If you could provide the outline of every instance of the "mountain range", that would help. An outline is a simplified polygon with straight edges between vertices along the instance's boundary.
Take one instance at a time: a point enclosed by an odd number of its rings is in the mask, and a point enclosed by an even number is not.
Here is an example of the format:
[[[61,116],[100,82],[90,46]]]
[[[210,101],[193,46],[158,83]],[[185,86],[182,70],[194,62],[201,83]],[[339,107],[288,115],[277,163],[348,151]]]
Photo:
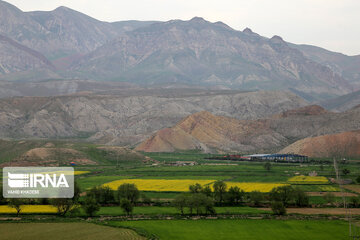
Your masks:
[[[188,21],[174,20],[163,22],[124,21],[111,23],[99,21],[84,14],[65,7],[60,7],[52,11],[23,12],[11,4],[0,0],[0,30],[1,38],[0,47],[6,53],[0,57],[0,79],[8,81],[34,81],[58,79],[72,80],[77,79],[101,81],[118,81],[152,87],[167,84],[249,90],[289,90],[310,101],[326,99],[350,93],[359,88],[359,56],[352,57],[332,52],[312,46],[296,45],[286,42],[280,37],[265,38],[247,28],[243,31],[236,30],[221,22],[212,23],[198,17]]]

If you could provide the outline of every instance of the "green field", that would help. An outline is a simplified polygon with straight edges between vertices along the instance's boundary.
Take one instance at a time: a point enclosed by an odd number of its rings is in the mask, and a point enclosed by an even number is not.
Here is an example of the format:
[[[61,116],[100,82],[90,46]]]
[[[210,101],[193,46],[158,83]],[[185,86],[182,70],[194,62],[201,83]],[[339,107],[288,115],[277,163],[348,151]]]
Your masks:
[[[173,207],[159,207],[153,206],[151,207],[135,207],[134,210],[134,214],[137,215],[142,215],[140,214],[149,215],[157,215],[161,214],[170,215],[179,214],[179,211]],[[246,214],[250,215],[255,214],[266,214],[266,213],[270,214],[270,212],[257,209],[258,208],[244,207],[215,207],[216,213],[219,214]],[[99,212],[96,213],[97,216],[103,215],[108,216],[113,216],[124,215],[124,213],[120,207],[102,207]]]
[[[103,226],[87,223],[81,223],[76,222],[72,223],[0,223],[0,240],[49,240],[47,239],[56,240],[88,240],[111,239],[134,240],[138,240],[145,239],[133,231],[128,229],[108,227],[109,226]]]
[[[138,228],[146,231],[157,236],[163,240],[194,240],[192,239],[203,240],[213,239],[222,240],[242,239],[247,240],[258,240],[262,239],[271,240],[302,240],[306,239],[323,240],[342,240],[349,239],[348,235],[348,226],[345,222],[339,221],[289,220],[285,221],[277,220],[166,220],[149,220],[145,221],[141,221],[111,222],[110,224],[114,226],[122,226]]]

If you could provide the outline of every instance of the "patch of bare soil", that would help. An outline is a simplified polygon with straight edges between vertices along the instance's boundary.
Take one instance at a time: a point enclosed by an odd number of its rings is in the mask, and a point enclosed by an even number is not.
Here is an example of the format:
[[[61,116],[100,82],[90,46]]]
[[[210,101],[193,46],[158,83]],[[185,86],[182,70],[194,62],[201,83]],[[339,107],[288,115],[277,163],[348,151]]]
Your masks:
[[[73,162],[74,162],[78,165],[97,165],[97,164],[96,162],[89,159],[84,158],[82,159],[74,159]]]
[[[49,142],[45,144],[44,147],[48,148],[52,148],[56,146],[52,143],[50,142]]]
[[[50,150],[51,149],[45,148],[35,148],[30,150],[23,155],[24,158],[37,158],[44,159],[50,156],[51,155]]]
[[[355,192],[360,193],[360,185],[344,185],[343,187],[347,189]]]

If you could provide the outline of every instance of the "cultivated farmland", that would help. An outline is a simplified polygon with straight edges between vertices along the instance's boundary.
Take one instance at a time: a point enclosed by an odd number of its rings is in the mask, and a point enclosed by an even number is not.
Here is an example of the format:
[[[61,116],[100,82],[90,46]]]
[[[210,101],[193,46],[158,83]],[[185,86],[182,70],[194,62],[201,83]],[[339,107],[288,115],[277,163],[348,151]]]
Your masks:
[[[200,240],[214,239],[221,240],[243,239],[250,240],[256,239],[277,240],[302,240],[306,239],[327,240],[343,240],[347,239],[346,235],[348,228],[347,222],[337,221],[318,221],[308,220],[300,221],[290,220],[286,221],[274,220],[206,220],[186,221],[188,220],[154,221],[138,221],[116,222],[109,223],[115,226],[129,226],[145,230],[150,233],[154,234],[163,240],[191,240],[195,239]]]
[[[50,239],[55,240],[88,240],[111,239],[136,240],[145,240],[145,238],[140,236],[133,231],[128,229],[115,228],[86,223],[81,223],[76,222],[72,223],[0,223],[0,239],[5,240],[17,239],[20,240],[31,240],[35,239],[40,240],[46,240]]]

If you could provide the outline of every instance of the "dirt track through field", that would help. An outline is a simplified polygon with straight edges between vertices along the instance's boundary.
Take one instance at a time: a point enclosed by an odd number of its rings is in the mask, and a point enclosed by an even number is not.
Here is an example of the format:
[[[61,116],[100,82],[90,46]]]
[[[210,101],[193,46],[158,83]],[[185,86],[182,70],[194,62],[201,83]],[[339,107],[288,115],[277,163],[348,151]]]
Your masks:
[[[356,196],[354,197],[358,196],[358,195],[354,193],[344,192],[345,193],[337,192],[307,192],[305,193],[309,196],[324,196],[328,193],[330,193],[334,195],[336,197],[342,197],[343,195],[347,197],[351,197]]]
[[[342,208],[287,208],[287,213],[291,213],[306,214],[310,215],[314,214],[316,215],[320,214],[339,215],[345,215],[346,213],[344,209]],[[360,215],[360,208],[351,208],[351,213],[354,215]],[[271,211],[271,209],[269,208],[259,208],[260,210]]]

